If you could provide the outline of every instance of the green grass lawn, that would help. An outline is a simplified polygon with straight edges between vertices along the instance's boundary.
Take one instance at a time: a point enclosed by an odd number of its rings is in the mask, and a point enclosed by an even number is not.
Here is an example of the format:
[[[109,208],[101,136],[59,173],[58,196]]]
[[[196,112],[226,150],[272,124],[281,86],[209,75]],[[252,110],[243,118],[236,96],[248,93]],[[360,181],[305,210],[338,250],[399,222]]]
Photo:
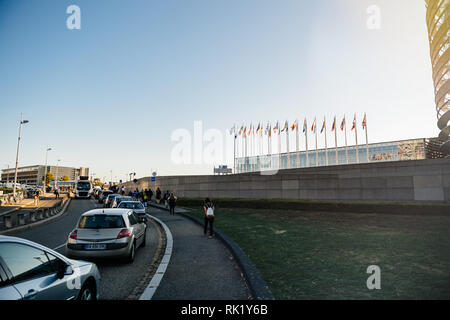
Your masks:
[[[225,233],[243,249],[258,269],[268,284],[276,299],[450,299],[450,216],[417,216],[377,214],[308,212],[289,210],[230,208],[216,209],[215,227]],[[368,265],[378,265],[381,270],[381,290],[367,290],[366,281],[369,276],[366,272]],[[202,218],[202,209],[194,206],[190,214]]]

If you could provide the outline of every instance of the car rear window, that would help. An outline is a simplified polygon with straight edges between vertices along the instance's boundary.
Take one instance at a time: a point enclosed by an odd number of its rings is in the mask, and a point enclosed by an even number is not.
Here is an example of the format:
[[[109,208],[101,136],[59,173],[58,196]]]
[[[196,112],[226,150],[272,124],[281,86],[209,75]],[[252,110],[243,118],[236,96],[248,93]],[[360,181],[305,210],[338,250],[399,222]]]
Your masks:
[[[121,202],[119,206],[119,208],[134,209],[142,209],[144,208],[142,204],[140,203],[127,203]]]
[[[100,215],[92,215],[88,216],[83,216],[80,221],[78,228],[83,229],[98,229],[119,228],[125,228],[125,224],[123,220],[122,216]]]

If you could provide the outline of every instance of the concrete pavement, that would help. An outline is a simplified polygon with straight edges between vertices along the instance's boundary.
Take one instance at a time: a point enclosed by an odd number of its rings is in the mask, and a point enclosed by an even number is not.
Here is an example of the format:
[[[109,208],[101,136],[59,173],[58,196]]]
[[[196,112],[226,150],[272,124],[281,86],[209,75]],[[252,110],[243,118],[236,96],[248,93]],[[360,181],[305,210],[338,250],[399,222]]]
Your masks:
[[[171,231],[173,238],[173,249],[171,259],[160,285],[153,296],[154,300],[233,300],[239,299],[244,300],[250,299],[250,294],[242,275],[241,271],[231,253],[219,239],[215,238],[210,239],[204,236],[202,227],[188,219],[179,215],[171,215],[167,212],[158,209],[150,208],[148,213],[164,222]]]

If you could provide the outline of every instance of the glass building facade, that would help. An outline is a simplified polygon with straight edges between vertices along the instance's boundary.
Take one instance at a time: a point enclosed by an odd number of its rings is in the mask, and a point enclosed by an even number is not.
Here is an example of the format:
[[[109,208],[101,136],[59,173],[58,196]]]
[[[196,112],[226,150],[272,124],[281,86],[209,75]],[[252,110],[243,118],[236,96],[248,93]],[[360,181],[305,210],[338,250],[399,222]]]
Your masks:
[[[336,148],[314,150],[294,152],[247,157],[236,158],[236,173],[241,173],[272,170],[300,168],[333,165],[355,164],[359,163],[412,160],[426,159],[426,151],[427,139],[413,139],[394,142],[376,143],[358,146],[358,153],[356,146],[340,147],[337,148],[337,162],[336,159]]]

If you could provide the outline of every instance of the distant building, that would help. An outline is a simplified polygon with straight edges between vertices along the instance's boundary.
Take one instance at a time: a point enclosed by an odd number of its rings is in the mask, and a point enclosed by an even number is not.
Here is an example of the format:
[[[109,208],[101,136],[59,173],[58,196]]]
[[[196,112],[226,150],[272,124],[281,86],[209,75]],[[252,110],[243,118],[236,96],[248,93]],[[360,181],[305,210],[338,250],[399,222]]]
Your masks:
[[[357,162],[355,146],[341,147],[337,147],[337,163],[336,160],[336,147],[328,147],[328,149],[318,149],[317,154],[315,149],[308,150],[308,164],[307,161],[306,151],[293,152],[267,155],[236,158],[236,173],[242,173],[262,171],[311,167],[322,166],[326,166],[326,153],[328,153],[328,166],[337,165],[376,162],[416,160],[438,158],[443,157],[439,150],[440,144],[437,138],[426,138],[424,139],[415,139],[389,142],[365,144],[359,145],[358,152],[359,157]],[[316,153],[318,160],[318,165],[316,165]]]
[[[21,184],[34,185],[42,185],[46,174],[44,165],[35,165],[31,166],[19,167],[17,171],[17,182]],[[47,171],[53,174],[55,178],[59,181],[66,175],[71,181],[75,181],[78,176],[83,175],[89,176],[89,168],[81,167],[83,168],[78,168],[58,166],[47,166]],[[10,183],[14,182],[15,168],[10,168],[8,169],[3,169],[1,173],[1,183]]]
[[[450,0],[426,0],[427,10],[426,15],[426,19],[430,48],[430,55],[432,67],[436,109],[437,115],[437,125],[440,130],[439,139],[442,144],[440,150],[444,156],[450,155],[450,141],[449,137],[450,131],[450,127],[449,123],[450,119],[450,61]]]

